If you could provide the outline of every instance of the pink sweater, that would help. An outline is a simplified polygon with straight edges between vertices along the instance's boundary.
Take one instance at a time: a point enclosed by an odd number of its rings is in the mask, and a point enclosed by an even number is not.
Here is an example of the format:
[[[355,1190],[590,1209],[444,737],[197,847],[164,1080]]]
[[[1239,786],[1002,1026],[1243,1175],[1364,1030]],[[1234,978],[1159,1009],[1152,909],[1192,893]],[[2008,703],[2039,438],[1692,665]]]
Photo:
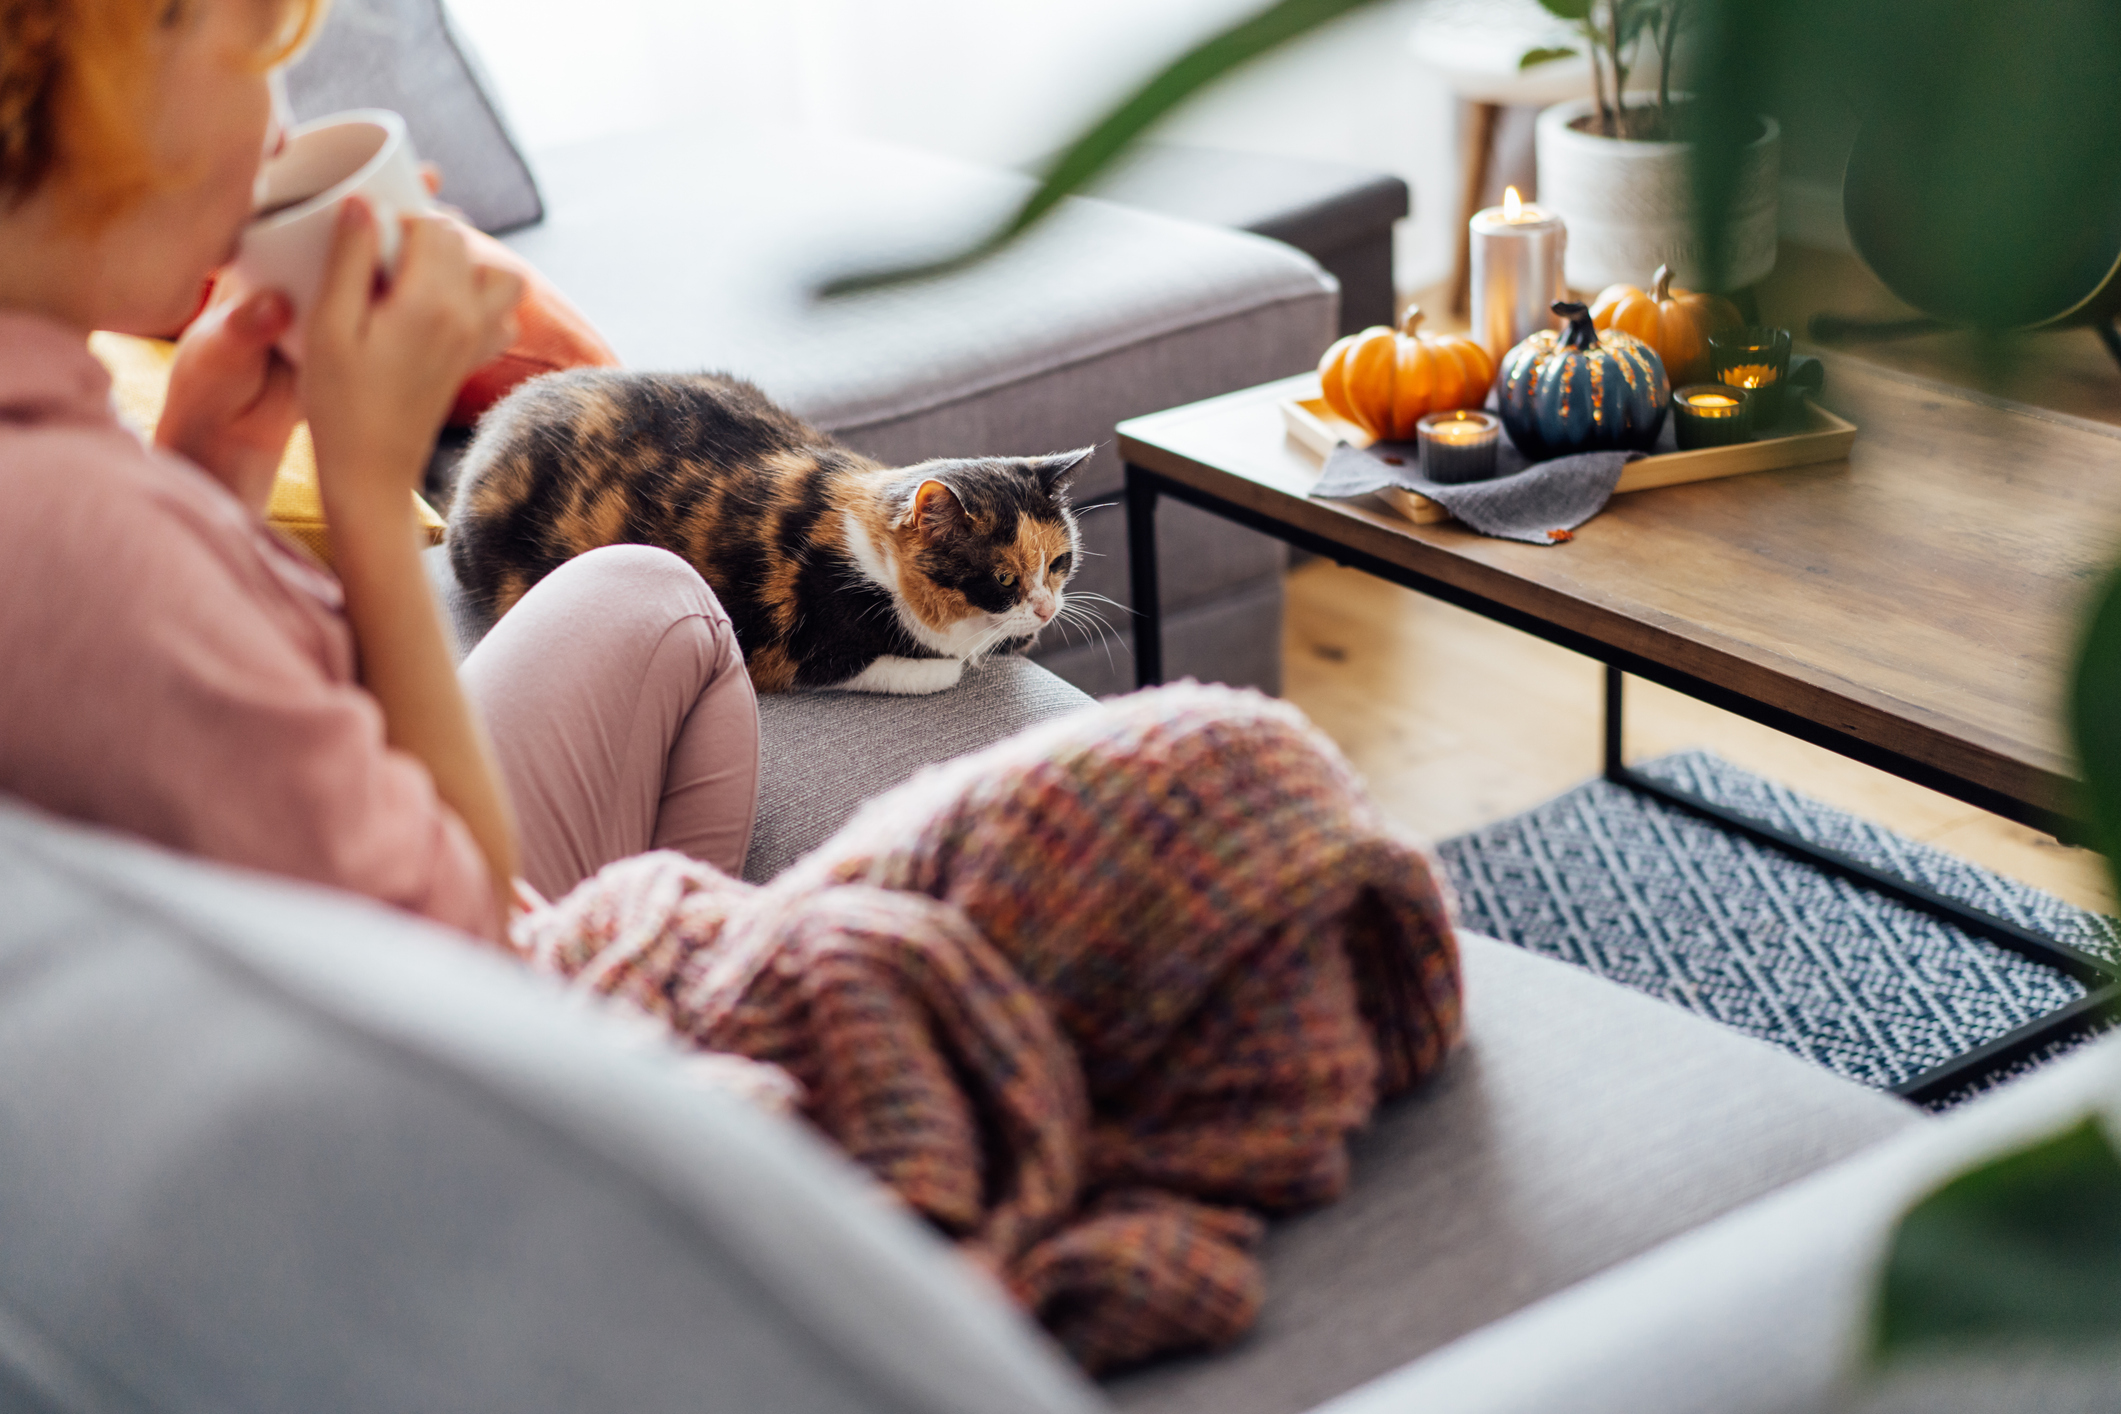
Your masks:
[[[108,376],[78,335],[36,317],[0,310],[0,791],[61,815],[123,830],[184,852],[347,889],[485,936],[494,933],[493,903],[482,856],[419,762],[386,745],[380,707],[356,682],[356,654],[337,581],[281,542],[256,514],[190,462],[148,448],[114,419]]]

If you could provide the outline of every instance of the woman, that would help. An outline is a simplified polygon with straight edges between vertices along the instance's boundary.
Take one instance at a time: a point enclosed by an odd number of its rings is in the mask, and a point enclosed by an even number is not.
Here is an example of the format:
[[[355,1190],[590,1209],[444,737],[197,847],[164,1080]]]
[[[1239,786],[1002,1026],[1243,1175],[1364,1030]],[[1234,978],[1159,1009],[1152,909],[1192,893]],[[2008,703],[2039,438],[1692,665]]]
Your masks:
[[[409,497],[458,385],[507,343],[516,280],[475,264],[445,222],[412,219],[389,288],[375,288],[376,228],[363,207],[347,206],[297,371],[272,354],[290,313],[271,293],[220,304],[185,332],[152,449],[118,426],[87,334],[174,327],[246,222],[257,165],[277,140],[267,75],[314,24],[316,0],[0,0],[0,792],[193,853],[359,892],[506,944],[536,967],[631,1001],[698,1045],[783,1067],[807,1114],[915,1209],[958,1238],[1093,1369],[1236,1336],[1260,1306],[1255,1209],[1326,1201],[1347,1181],[1346,1134],[1437,1063],[1458,1029],[1456,949],[1431,869],[1368,805],[1345,762],[1293,711],[1255,696],[1192,686],[1061,719],[902,786],[766,890],[735,882],[751,826],[758,762],[755,706],[728,620],[690,567],[659,550],[614,546],[574,560],[533,588],[455,674],[417,556]],[[339,577],[325,575],[275,541],[259,512],[296,417],[310,422]]]
[[[476,265],[445,220],[410,218],[397,275],[383,292],[372,281],[378,234],[365,206],[347,203],[299,371],[272,352],[292,315],[271,291],[211,309],[181,339],[154,448],[145,450],[111,419],[106,378],[85,347],[91,329],[153,334],[181,325],[248,220],[258,164],[281,141],[267,76],[314,28],[321,0],[3,0],[0,15],[0,558],[0,791],[197,854],[351,889],[498,941],[520,876],[555,897],[606,862],[656,846],[675,847],[731,871],[741,868],[756,798],[756,709],[730,624],[699,577],[674,556],[631,546],[590,555],[540,585],[456,674],[416,555],[410,500],[456,387],[510,341],[516,277]],[[334,582],[278,543],[260,515],[294,422],[310,421],[338,572]]]

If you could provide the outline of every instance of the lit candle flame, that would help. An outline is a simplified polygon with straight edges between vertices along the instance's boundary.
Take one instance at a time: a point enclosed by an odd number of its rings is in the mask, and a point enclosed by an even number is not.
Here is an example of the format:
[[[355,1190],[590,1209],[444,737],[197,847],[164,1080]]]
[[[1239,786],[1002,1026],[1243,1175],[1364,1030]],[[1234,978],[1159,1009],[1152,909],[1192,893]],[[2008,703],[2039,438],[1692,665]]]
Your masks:
[[[1523,203],[1517,190],[1513,185],[1506,187],[1503,200],[1503,219],[1507,222],[1518,222],[1521,218]]]
[[[1723,370],[1720,381],[1732,386],[1754,389],[1775,383],[1779,377],[1779,371],[1771,364],[1757,363],[1736,365]]]

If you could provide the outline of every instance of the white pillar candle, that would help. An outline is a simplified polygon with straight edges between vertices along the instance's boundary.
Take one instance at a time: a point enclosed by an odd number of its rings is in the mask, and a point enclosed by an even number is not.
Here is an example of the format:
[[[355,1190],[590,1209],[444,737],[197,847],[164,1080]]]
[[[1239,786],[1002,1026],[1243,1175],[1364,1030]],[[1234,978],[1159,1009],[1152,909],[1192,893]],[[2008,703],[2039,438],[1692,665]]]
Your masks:
[[[1567,232],[1560,216],[1521,202],[1514,187],[1510,187],[1501,206],[1480,210],[1470,222],[1471,333],[1498,364],[1509,350],[1536,330],[1560,327],[1550,305],[1567,297],[1562,275]]]

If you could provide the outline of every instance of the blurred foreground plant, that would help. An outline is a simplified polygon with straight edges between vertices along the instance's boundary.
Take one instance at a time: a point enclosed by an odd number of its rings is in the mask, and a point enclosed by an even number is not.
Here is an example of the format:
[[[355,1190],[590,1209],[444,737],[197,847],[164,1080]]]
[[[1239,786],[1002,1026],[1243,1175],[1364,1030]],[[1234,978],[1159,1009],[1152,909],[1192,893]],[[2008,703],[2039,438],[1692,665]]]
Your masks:
[[[1996,1158],[1946,1183],[1911,1209],[1898,1223],[1881,1280],[1870,1345],[1875,1358],[1886,1366],[1930,1356],[1962,1356],[1982,1352],[2105,1352],[2121,1346],[2121,1163],[2097,1120],[2087,1119],[2061,1134]]]
[[[1695,176],[1701,235],[1711,273],[1724,269],[1729,215],[1739,198],[1740,152],[1758,136],[1757,114],[1824,109],[1849,113],[1862,124],[1861,146],[1886,156],[1876,197],[1884,202],[1910,272],[1947,307],[1927,310],[1962,323],[1995,328],[2031,323],[2044,286],[2082,264],[2087,287],[2110,273],[2121,244],[2121,6],[2110,0],[1697,0],[1699,121]]]
[[[2121,1159],[2097,1114],[2051,1136],[2015,1148],[1949,1180],[1914,1205],[1896,1224],[1875,1293],[1865,1362],[1843,1407],[1869,1414],[1989,1414],[2121,1409]]]

